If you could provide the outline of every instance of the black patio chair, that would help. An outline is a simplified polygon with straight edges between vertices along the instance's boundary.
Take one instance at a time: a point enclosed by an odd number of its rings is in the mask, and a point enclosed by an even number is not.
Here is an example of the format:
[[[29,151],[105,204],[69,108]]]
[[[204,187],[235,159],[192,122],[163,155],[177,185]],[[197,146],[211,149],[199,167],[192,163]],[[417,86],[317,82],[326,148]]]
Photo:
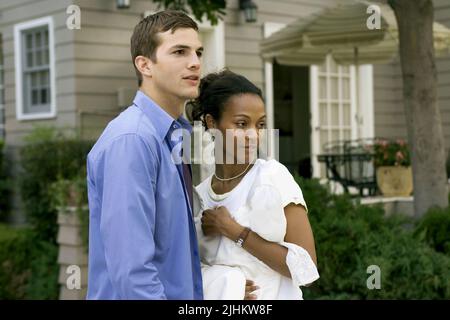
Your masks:
[[[377,190],[376,176],[374,164],[373,144],[375,139],[359,139],[355,140],[340,140],[327,143],[323,148],[325,153],[318,155],[318,161],[326,164],[326,175],[327,179],[337,182],[341,184],[345,192],[350,194],[349,187],[353,187],[359,190],[359,196],[365,196],[364,190],[367,190],[367,195],[372,196],[376,194]]]

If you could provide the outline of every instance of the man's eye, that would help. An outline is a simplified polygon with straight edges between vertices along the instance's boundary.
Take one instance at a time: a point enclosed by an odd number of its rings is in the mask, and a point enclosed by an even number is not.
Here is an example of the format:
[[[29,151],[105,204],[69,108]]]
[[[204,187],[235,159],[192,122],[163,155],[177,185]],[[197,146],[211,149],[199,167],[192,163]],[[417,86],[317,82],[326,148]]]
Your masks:
[[[178,50],[174,52],[176,55],[180,55],[184,54],[184,50],[180,49],[182,50]]]

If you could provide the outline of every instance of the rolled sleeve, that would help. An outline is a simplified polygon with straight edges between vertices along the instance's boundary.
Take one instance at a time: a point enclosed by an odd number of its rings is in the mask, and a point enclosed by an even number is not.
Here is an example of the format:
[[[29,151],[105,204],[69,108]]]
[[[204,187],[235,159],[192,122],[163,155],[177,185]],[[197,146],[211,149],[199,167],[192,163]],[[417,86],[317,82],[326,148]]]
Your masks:
[[[127,134],[117,138],[107,146],[98,159],[98,168],[102,173],[97,183],[101,186],[102,192],[101,196],[102,202],[100,228],[101,238],[103,243],[106,263],[110,280],[122,299],[166,299],[164,288],[160,280],[157,269],[154,264],[155,248],[154,232],[155,228],[155,183],[157,175],[157,160],[148,143],[141,136],[134,134]]]

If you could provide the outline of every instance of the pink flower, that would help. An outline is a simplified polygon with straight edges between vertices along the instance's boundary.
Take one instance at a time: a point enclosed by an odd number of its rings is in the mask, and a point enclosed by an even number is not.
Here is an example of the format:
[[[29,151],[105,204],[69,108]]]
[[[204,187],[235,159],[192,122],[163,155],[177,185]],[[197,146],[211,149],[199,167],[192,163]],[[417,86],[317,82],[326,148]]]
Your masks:
[[[404,159],[404,156],[402,152],[401,151],[397,151],[396,156],[397,161],[400,161]]]

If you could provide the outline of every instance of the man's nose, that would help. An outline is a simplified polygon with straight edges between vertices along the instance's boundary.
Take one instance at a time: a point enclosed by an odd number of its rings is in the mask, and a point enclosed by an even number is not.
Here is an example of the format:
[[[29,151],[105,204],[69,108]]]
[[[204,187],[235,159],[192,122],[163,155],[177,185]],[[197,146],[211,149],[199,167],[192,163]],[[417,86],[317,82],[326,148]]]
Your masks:
[[[201,64],[200,58],[199,57],[195,51],[192,56],[190,61],[189,64],[188,68],[196,70],[200,68]]]

